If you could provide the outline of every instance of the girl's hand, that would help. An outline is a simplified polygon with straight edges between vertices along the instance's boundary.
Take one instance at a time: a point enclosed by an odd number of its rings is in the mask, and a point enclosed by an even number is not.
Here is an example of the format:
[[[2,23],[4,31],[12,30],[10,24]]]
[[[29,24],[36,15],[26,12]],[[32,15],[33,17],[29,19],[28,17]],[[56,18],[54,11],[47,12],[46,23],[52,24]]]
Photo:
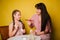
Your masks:
[[[14,26],[17,31],[19,28],[19,27],[16,23],[15,26]]]
[[[25,33],[25,29],[21,29],[21,32],[24,33]]]

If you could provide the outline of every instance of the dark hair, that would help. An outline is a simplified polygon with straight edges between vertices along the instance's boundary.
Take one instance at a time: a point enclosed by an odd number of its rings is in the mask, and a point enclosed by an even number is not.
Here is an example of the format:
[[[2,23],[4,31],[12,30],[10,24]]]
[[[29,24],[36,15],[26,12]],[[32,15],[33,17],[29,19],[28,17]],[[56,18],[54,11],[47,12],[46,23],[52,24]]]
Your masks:
[[[14,16],[16,13],[17,12],[21,12],[19,10],[15,10],[12,12],[12,16],[13,24],[13,30],[14,28],[15,23]]]
[[[20,20],[19,20],[22,24],[24,30],[25,28],[25,27],[24,23]]]
[[[47,11],[46,7],[44,3],[39,3],[35,5],[35,9],[36,8],[41,10],[41,31],[45,31],[46,25],[49,20],[50,26],[51,27],[52,26],[51,23],[51,19]]]
[[[22,24],[24,30],[25,28],[25,27],[24,23],[20,20],[19,20]],[[25,33],[27,32],[23,33],[23,35],[27,34]]]

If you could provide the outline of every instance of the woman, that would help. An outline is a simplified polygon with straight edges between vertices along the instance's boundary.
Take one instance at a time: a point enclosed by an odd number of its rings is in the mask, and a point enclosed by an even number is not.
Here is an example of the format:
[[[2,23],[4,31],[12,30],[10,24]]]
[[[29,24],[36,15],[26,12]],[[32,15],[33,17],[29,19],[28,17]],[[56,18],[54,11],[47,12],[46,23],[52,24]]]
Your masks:
[[[12,18],[13,22],[9,25],[9,37],[17,36],[22,35],[24,34],[22,33],[25,33],[24,25],[23,24],[21,20],[20,21],[21,16],[21,12],[18,10],[14,10],[12,13]]]
[[[46,7],[43,3],[39,3],[35,5],[36,10],[36,14],[33,15],[32,18],[29,19],[28,22],[29,25],[33,27],[34,26],[35,26],[36,30],[35,31],[35,35],[40,35],[41,39],[44,40],[50,40],[51,27],[52,26],[51,23],[51,19],[47,11]],[[33,30],[32,33],[34,33]],[[32,26],[32,25],[33,25],[33,26]]]

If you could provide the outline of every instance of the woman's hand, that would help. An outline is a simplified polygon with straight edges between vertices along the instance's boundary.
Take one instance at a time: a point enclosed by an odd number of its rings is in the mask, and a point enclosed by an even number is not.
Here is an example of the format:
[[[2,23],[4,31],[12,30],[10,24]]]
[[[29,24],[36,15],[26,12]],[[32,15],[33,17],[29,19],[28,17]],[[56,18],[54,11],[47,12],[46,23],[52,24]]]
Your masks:
[[[31,26],[32,20],[28,19],[27,19],[26,20],[29,26],[30,24]]]
[[[35,30],[32,30],[31,28],[30,33],[31,34],[35,35]]]
[[[44,31],[41,32],[37,30],[38,31],[35,31],[36,36],[37,35],[41,35],[44,34]]]
[[[31,25],[31,21],[27,20],[29,21],[27,21],[28,25]]]

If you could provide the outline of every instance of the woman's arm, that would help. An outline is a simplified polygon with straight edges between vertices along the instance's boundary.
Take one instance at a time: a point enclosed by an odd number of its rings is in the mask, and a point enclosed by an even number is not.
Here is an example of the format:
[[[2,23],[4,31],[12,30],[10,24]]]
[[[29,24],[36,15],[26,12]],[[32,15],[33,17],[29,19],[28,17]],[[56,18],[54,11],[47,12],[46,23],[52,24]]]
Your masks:
[[[46,26],[45,33],[49,32],[47,31],[51,32],[51,26],[49,20]]]
[[[39,32],[37,32],[37,35],[41,35],[46,33],[50,30],[51,32],[50,25],[49,21],[48,21],[46,26],[45,31]]]
[[[30,26],[32,24],[32,20],[27,20],[28,25]]]
[[[15,35],[18,29],[16,26],[14,30],[13,31],[13,27],[11,23],[9,26],[9,37],[11,37]]]
[[[31,26],[31,25],[35,19],[34,20],[35,16],[35,13],[31,18],[27,19],[26,20],[29,26]]]

